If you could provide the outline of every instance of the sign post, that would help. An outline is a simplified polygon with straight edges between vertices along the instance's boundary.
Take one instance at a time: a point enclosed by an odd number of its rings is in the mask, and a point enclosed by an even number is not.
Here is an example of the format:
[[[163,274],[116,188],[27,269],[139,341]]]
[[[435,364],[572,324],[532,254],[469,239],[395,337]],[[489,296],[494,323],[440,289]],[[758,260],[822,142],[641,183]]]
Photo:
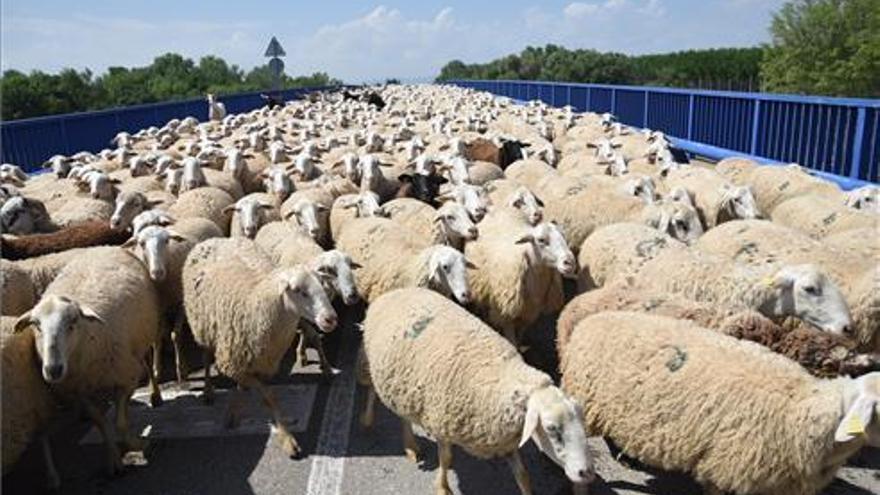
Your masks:
[[[284,62],[278,57],[284,57],[286,54],[283,48],[278,41],[276,37],[273,36],[265,52],[264,56],[270,58],[268,65],[273,74],[273,86],[272,90],[276,92],[280,90],[280,80],[284,70]]]

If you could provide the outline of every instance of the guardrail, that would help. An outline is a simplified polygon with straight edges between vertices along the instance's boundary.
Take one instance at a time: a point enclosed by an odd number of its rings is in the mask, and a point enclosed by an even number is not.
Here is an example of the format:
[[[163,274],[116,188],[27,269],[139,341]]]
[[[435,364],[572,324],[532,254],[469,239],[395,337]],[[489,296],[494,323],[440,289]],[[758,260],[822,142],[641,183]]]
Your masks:
[[[68,155],[81,151],[97,152],[110,146],[110,139],[121,131],[134,132],[150,126],[161,126],[173,118],[197,117],[201,122],[207,120],[207,104],[203,97],[178,101],[122,107],[104,110],[50,116],[4,122],[0,122],[0,159],[5,163],[11,163],[21,166],[28,172],[39,169],[48,158],[56,154]],[[258,92],[222,96],[218,99],[226,105],[227,113],[247,112],[264,104]],[[278,91],[285,100],[295,99],[307,93],[318,90],[333,89],[329,87],[305,87]]]
[[[798,163],[847,188],[878,181],[880,154],[880,100],[840,98],[680,89],[671,88],[508,80],[454,80],[446,82],[520,100],[539,100],[554,106],[570,105],[579,111],[610,112],[626,125],[660,130],[675,138],[675,142],[687,151],[717,160],[730,156],[747,156],[765,163]]]

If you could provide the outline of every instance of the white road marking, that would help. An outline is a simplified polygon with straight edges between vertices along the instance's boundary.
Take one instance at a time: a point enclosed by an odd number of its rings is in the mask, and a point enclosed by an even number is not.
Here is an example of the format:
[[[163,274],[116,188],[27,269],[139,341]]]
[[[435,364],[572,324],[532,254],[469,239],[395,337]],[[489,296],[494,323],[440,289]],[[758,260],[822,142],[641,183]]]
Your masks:
[[[342,372],[333,378],[324,412],[315,455],[314,454],[307,486],[306,495],[339,495],[343,479],[345,456],[348,448],[356,386],[354,363],[356,354],[353,342],[342,346],[340,354],[343,361],[338,364]],[[346,335],[346,341],[356,340],[356,335]]]

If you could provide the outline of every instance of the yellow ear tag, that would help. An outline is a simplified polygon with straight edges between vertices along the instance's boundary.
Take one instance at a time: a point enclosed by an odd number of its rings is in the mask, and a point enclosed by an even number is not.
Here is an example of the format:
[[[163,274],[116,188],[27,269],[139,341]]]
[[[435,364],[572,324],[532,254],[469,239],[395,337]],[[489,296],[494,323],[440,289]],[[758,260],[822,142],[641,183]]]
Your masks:
[[[851,435],[861,435],[865,433],[865,427],[860,418],[856,415],[851,415],[846,424],[846,432]]]
[[[772,277],[764,277],[766,278],[762,279],[762,284],[769,288],[773,288],[775,285],[775,279]]]

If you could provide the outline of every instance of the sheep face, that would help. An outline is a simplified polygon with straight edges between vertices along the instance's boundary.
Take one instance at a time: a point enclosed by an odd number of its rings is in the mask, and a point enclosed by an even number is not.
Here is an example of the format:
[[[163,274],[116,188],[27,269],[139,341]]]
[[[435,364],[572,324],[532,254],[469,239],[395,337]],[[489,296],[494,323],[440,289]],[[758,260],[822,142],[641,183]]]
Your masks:
[[[229,172],[232,177],[238,180],[242,179],[246,171],[246,166],[244,161],[242,152],[236,148],[232,148],[225,151],[226,157],[224,164],[224,171]]]
[[[752,219],[759,218],[760,215],[756,201],[751,191],[748,187],[732,187],[724,191],[721,207],[719,210],[719,223],[725,221],[733,219]]]
[[[82,178],[81,187],[87,188],[91,197],[97,199],[108,201],[113,201],[118,191],[114,186],[121,182],[117,179],[112,179],[104,173],[100,172],[92,172],[87,174]]]
[[[150,208],[155,205],[150,203],[143,194],[135,192],[124,192],[117,195],[114,212],[110,219],[110,227],[116,230],[122,229],[130,225],[134,218],[143,211]]]
[[[531,228],[529,232],[516,241],[516,244],[528,244],[532,246],[535,257],[543,265],[553,268],[566,277],[574,277],[577,272],[577,264],[574,256],[569,248],[561,231],[556,223],[542,223]]]
[[[368,191],[363,193],[358,194],[351,202],[343,206],[346,208],[356,208],[356,216],[359,218],[374,217],[388,217],[388,213],[379,203],[379,199],[377,194],[371,191]]]
[[[22,196],[14,196],[4,202],[0,210],[0,232],[8,234],[19,235],[24,235],[32,233],[38,230],[50,228],[51,223],[51,219],[47,210],[44,204],[38,201],[26,198]]]
[[[326,232],[327,218],[326,220],[327,207],[306,199],[301,199],[293,205],[288,217],[293,216],[296,218],[296,222],[308,232],[309,236],[319,242]]]
[[[137,236],[141,230],[152,225],[165,227],[173,224],[176,221],[169,214],[161,210],[153,209],[151,210],[147,210],[135,216],[131,223],[133,236]]]
[[[224,209],[224,212],[235,211],[238,215],[239,223],[241,230],[241,234],[251,239],[254,239],[259,229],[266,221],[264,214],[265,210],[270,210],[275,207],[270,204],[264,203],[254,198],[250,198],[246,197],[241,199],[234,205],[229,206]]]
[[[690,205],[682,201],[674,201],[670,202],[663,202],[647,205],[643,214],[644,223],[663,232],[667,233],[672,237],[682,242],[689,244],[694,242],[703,234],[704,230],[696,210]]]
[[[468,241],[472,241],[476,239],[478,235],[478,231],[476,226],[471,220],[466,209],[460,204],[454,202],[450,202],[445,204],[437,211],[434,220],[443,230],[447,237],[455,241],[461,240]]]
[[[558,465],[564,469],[567,477],[576,484],[588,484],[595,478],[594,464],[588,450],[585,430],[582,422],[583,412],[577,403],[566,396],[554,385],[532,392],[528,400],[525,420],[520,445],[524,445],[529,438],[533,439],[540,450]]]
[[[432,251],[428,260],[428,270],[430,277],[431,288],[445,295],[450,295],[462,305],[468,305],[472,298],[467,278],[467,268],[476,268],[467,261],[462,253],[448,246],[437,245],[431,247]]]
[[[359,165],[359,158],[353,153],[347,153],[342,160],[344,172],[344,176],[349,179],[353,183],[360,184],[361,180],[361,171]]]
[[[129,170],[132,177],[137,177],[147,175],[151,172],[149,163],[144,157],[140,156],[134,156],[129,162]]]
[[[641,199],[647,204],[651,204],[655,202],[656,195],[655,190],[655,185],[653,181],[650,177],[639,177],[626,181],[624,186],[627,193]]]
[[[521,186],[509,196],[507,205],[519,209],[526,217],[530,225],[537,225],[543,220],[543,214],[542,210],[543,204],[534,194],[526,188]]]
[[[473,221],[478,222],[484,218],[488,209],[488,199],[485,190],[481,187],[468,184],[461,184],[454,187],[448,192],[438,198],[442,200],[453,200],[465,207]]]
[[[337,322],[337,315],[330,302],[318,278],[312,272],[301,267],[296,267],[283,271],[276,275],[280,285],[281,292],[286,309],[297,313],[307,320],[315,324],[322,332],[329,333],[335,329]]]
[[[45,297],[30,311],[19,317],[15,325],[15,330],[20,331],[29,326],[33,326],[36,345],[36,350],[42,364],[42,375],[47,383],[57,383],[63,380],[69,370],[69,358],[81,344],[87,345],[84,341],[88,334],[77,328],[91,322],[102,323],[100,316],[90,309],[62,296],[50,295]]]
[[[207,185],[207,181],[202,169],[202,165],[198,159],[194,158],[188,158],[183,161],[183,170],[181,180],[182,189],[190,190]]]
[[[316,258],[312,264],[329,297],[333,297],[338,294],[347,306],[356,303],[359,297],[355,283],[353,272],[354,269],[360,268],[360,265],[352,261],[348,255],[338,250],[332,250],[323,253]]]
[[[445,174],[451,184],[459,185],[468,183],[470,179],[468,170],[469,164],[463,157],[459,156],[454,158],[449,162],[444,164],[440,167]]]
[[[772,314],[779,317],[795,316],[820,329],[831,333],[840,334],[848,332],[853,324],[847,303],[837,286],[813,265],[794,265],[785,267],[776,273],[766,284],[775,292],[775,298],[767,303]]]
[[[267,192],[275,195],[282,201],[288,197],[293,191],[293,184],[286,172],[279,168],[275,168],[268,170],[263,180],[264,187]]]
[[[165,183],[165,191],[175,195],[181,192],[181,188],[183,181],[183,170],[171,168],[173,169],[167,169],[164,175]]]
[[[880,447],[880,373],[874,372],[857,378],[846,385],[848,389],[844,395],[844,403],[843,408],[845,413],[835,432],[835,442],[842,443],[848,443],[856,440],[863,441],[871,447]]]
[[[880,187],[874,186],[865,186],[847,193],[845,204],[852,208],[876,213],[880,213]]]
[[[160,226],[151,225],[142,229],[123,246],[126,247],[134,247],[136,256],[147,266],[150,278],[156,282],[161,282],[166,278],[168,262],[168,246],[171,241],[182,242],[185,238]]]

